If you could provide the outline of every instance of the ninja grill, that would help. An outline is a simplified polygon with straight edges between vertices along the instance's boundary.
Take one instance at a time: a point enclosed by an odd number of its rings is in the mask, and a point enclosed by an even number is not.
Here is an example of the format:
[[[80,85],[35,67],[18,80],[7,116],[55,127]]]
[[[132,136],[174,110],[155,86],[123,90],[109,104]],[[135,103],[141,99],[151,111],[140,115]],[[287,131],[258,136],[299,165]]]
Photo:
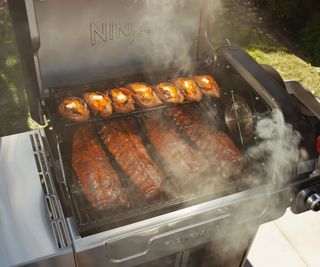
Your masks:
[[[205,266],[207,259],[219,252],[210,248],[210,243],[219,244],[231,239],[230,234],[244,225],[249,226],[243,241],[246,245],[240,253],[234,252],[229,266],[244,263],[246,250],[260,223],[280,217],[289,205],[297,213],[307,210],[308,205],[316,211],[319,201],[316,194],[319,190],[316,163],[317,154],[315,150],[318,131],[320,108],[315,99],[296,82],[283,82],[281,78],[272,68],[258,64],[242,50],[230,47],[213,48],[208,36],[209,15],[205,12],[208,2],[186,1],[183,5],[177,4],[173,25],[190,43],[189,55],[192,63],[193,73],[211,74],[217,79],[222,91],[221,99],[206,99],[199,103],[186,103],[182,106],[193,106],[205,113],[218,115],[219,126],[230,135],[242,151],[255,143],[254,128],[259,119],[269,116],[276,110],[282,113],[285,121],[290,123],[303,137],[302,145],[308,152],[310,160],[301,163],[289,183],[280,184],[281,177],[274,179],[272,184],[270,176],[254,185],[247,183],[245,174],[225,183],[211,181],[219,194],[203,190],[200,195],[190,189],[185,194],[169,177],[167,186],[175,192],[173,197],[163,194],[154,201],[142,200],[112,157],[108,154],[122,180],[131,205],[131,209],[124,209],[97,211],[92,209],[82,193],[70,163],[70,144],[73,132],[79,124],[63,120],[57,113],[57,105],[63,97],[79,95],[84,92],[104,90],[139,81],[152,84],[188,74],[176,66],[152,65],[146,72],[144,58],[144,43],[153,38],[152,24],[139,20],[149,10],[148,1],[97,1],[93,4],[76,1],[13,1],[9,3],[28,88],[28,94],[31,116],[43,125],[45,114],[49,121],[45,129],[31,134],[31,142],[44,192],[48,221],[53,226],[48,238],[54,237],[57,252],[46,259],[33,258],[33,262],[47,261],[51,263],[68,264],[75,258],[74,266],[152,266]],[[90,122],[98,129],[108,120],[117,120],[128,116],[135,121],[146,146],[149,141],[143,122],[156,111],[165,114],[169,106],[163,105],[152,109],[140,109],[128,114],[115,114],[106,119],[91,117]],[[157,157],[157,153],[152,147],[148,150],[166,172],[165,167]],[[212,265],[226,262],[224,258],[211,259]],[[115,23],[120,13],[123,20]],[[156,32],[166,38],[166,32]]]

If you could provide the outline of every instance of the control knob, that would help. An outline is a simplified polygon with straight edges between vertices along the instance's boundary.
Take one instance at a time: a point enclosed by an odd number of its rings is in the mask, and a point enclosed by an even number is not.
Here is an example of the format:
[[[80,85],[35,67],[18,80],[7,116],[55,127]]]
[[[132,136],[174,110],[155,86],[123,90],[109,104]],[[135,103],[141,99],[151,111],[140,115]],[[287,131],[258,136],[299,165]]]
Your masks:
[[[310,195],[306,200],[306,206],[311,210],[315,211],[319,211],[320,209],[320,195],[318,193],[314,193]]]

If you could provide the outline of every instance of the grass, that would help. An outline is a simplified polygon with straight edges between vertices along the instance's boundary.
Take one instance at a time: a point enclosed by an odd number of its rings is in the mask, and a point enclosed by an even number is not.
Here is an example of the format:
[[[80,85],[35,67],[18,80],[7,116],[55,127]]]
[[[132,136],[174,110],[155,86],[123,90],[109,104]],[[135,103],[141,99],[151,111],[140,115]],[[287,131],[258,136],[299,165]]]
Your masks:
[[[312,67],[311,64],[307,63],[296,56],[284,50],[272,51],[265,51],[261,49],[257,48],[245,48],[245,50],[261,64],[268,64],[272,66],[279,71],[284,80],[296,80],[300,82],[313,93],[316,97],[320,98],[320,68]]]
[[[285,39],[277,29],[274,24],[265,17],[261,17],[257,9],[246,1],[238,0],[224,0],[222,10],[217,14],[216,21],[219,21],[218,25],[214,25],[212,32],[213,40],[220,42],[226,38],[231,38],[232,45],[243,48],[246,51],[258,62],[262,64],[268,64],[274,67],[281,75],[286,80],[296,80],[300,82],[313,93],[316,97],[320,98],[320,68],[314,67],[297,56],[296,53],[299,49],[295,44]]]

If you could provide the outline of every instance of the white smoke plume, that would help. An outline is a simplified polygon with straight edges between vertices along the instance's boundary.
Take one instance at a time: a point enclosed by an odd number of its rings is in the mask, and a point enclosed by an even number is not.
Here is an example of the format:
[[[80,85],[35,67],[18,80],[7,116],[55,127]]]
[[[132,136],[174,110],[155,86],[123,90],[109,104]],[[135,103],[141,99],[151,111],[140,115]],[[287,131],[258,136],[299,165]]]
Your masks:
[[[277,183],[283,184],[289,180],[297,169],[297,165],[301,159],[306,157],[306,152],[299,148],[301,137],[299,133],[293,129],[291,125],[285,123],[282,118],[282,114],[275,110],[270,117],[261,119],[257,124],[256,129],[256,135],[260,142],[255,146],[248,149],[247,154],[248,159],[263,160],[264,164],[258,166],[257,173],[252,175],[257,177],[257,179],[261,179],[265,174],[272,178],[272,182],[276,184]]]
[[[146,49],[144,51],[145,62],[144,62],[146,70],[150,69],[167,69],[171,67],[173,63],[177,66],[180,66],[182,71],[187,72],[192,66],[189,52],[192,46],[192,40],[187,38],[180,30],[184,28],[179,26],[180,19],[177,19],[176,10],[180,8],[180,9],[185,7],[185,1],[177,0],[148,0],[146,3],[146,7],[143,13],[143,23],[147,25],[152,29],[146,44],[143,44]]]
[[[194,62],[197,58],[198,54],[198,45],[201,23],[200,21],[203,14],[201,12],[210,14],[210,24],[214,23],[214,18],[216,13],[220,7],[220,1],[206,0],[202,1],[186,0],[147,0],[146,5],[141,15],[142,24],[147,25],[151,29],[151,33],[143,44],[144,64],[146,70],[155,69],[165,70],[173,67],[177,69],[177,73],[182,73],[189,76],[194,70]]]

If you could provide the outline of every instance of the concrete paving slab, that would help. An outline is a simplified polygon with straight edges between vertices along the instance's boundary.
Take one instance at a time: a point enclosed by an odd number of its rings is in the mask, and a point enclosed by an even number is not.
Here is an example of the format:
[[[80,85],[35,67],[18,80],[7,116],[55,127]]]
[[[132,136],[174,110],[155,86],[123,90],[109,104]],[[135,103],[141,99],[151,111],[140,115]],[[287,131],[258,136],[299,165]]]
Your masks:
[[[320,267],[320,213],[312,212],[312,211],[303,213],[298,215],[294,214],[288,209],[284,216],[274,222],[275,224],[283,235],[294,248],[306,264],[310,267]]]
[[[295,267],[306,267],[306,264],[295,249],[290,243],[284,236],[274,222],[270,222],[261,226],[254,241],[248,256],[248,259],[253,266],[254,267],[288,267],[286,266]]]

